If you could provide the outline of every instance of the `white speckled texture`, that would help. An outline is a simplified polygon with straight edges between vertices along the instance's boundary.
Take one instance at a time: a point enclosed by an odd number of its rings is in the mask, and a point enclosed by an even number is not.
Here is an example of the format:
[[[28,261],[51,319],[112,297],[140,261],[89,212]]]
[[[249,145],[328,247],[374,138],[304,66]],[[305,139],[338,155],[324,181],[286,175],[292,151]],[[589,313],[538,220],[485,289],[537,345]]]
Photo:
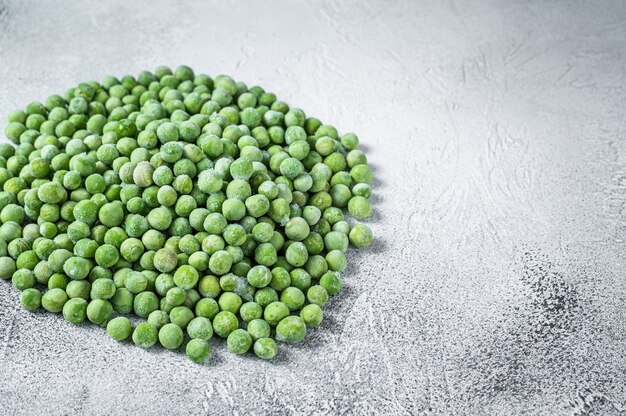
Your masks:
[[[0,0],[0,116],[3,123],[9,111],[85,80],[132,73],[161,64],[186,63],[199,71],[230,74],[252,85],[257,83],[343,131],[356,130],[375,169],[375,215],[370,223],[378,240],[369,250],[350,253],[351,266],[345,274],[346,290],[329,304],[326,321],[300,345],[285,348],[274,364],[228,353],[222,342],[213,342],[215,354],[205,366],[192,365],[183,355],[157,349],[146,351],[110,340],[102,329],[89,326],[76,327],[51,314],[29,313],[19,308],[17,292],[6,282],[0,282],[0,415],[113,414],[387,414],[515,414],[594,415],[626,412],[626,298],[624,240],[626,229],[626,3],[619,1],[377,1],[185,2],[32,2]]]

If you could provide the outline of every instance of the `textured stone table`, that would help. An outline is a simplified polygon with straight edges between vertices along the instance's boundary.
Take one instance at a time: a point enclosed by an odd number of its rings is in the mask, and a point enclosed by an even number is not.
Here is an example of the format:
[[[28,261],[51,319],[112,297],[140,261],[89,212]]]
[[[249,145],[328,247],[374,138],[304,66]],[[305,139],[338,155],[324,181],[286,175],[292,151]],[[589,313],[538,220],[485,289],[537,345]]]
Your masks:
[[[275,363],[229,354],[222,342],[213,342],[214,356],[203,366],[192,365],[183,355],[156,349],[148,351],[111,341],[101,328],[74,326],[51,314],[31,314],[19,308],[15,289],[0,281],[0,415],[113,414],[553,414],[557,415],[616,414],[626,409],[626,257],[624,253],[626,230],[626,3],[619,1],[532,1],[258,2],[188,2],[184,8],[171,1],[133,2],[0,1],[0,118],[4,121],[9,111],[83,81],[181,63],[210,74],[227,73],[252,85],[257,83],[344,131],[357,131],[375,169],[375,214],[370,223],[378,240],[369,250],[349,253],[351,265],[344,275],[347,289],[330,303],[324,324],[299,345],[283,349]]]

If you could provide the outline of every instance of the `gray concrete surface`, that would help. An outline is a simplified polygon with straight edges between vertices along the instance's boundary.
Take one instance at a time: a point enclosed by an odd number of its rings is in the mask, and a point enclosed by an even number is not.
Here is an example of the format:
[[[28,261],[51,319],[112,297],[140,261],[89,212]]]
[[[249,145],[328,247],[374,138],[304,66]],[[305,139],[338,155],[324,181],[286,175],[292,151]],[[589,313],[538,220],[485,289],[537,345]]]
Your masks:
[[[34,99],[43,99],[80,81],[130,73],[161,64],[187,63],[199,71],[230,74],[250,85],[257,83],[344,131],[357,131],[375,168],[375,214],[370,223],[378,239],[369,251],[351,252],[345,291],[330,303],[325,322],[300,345],[284,349],[276,363],[232,356],[216,341],[213,358],[203,366],[192,365],[183,355],[157,350],[147,351],[111,341],[100,328],[74,326],[51,314],[31,314],[19,308],[16,290],[0,281],[0,415],[113,414],[386,414],[498,414],[585,415],[618,414],[626,410],[626,283],[626,211],[626,3],[619,1],[363,1],[199,2],[32,2],[0,0],[0,117]]]

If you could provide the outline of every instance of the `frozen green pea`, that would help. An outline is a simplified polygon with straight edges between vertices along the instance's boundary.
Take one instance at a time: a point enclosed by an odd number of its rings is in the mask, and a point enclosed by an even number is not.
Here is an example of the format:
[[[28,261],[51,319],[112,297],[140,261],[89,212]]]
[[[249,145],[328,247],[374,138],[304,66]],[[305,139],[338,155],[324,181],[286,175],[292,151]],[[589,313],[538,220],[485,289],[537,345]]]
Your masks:
[[[86,313],[88,304],[87,300],[80,298],[74,298],[70,299],[64,304],[62,313],[65,319],[70,322],[76,324],[83,322],[86,318]]]
[[[249,323],[254,320],[261,318],[263,314],[263,310],[261,306],[255,302],[251,301],[243,304],[240,308],[239,313],[243,321]]]
[[[342,281],[338,274],[334,272],[327,272],[321,277],[320,281],[320,285],[327,291],[329,295],[334,295],[342,289],[343,285]]]
[[[356,247],[359,248],[363,248],[368,247],[371,243],[373,238],[373,234],[370,228],[363,224],[357,224],[350,230],[349,237],[350,242]]]
[[[347,266],[347,260],[345,254],[340,250],[335,249],[328,252],[326,255],[325,259],[329,269],[333,271],[339,272],[344,271]]]
[[[253,340],[250,334],[246,330],[242,329],[236,329],[229,334],[227,338],[227,345],[229,350],[234,353],[239,355],[244,354],[251,348]]]
[[[312,304],[305,305],[300,312],[300,316],[306,325],[312,327],[318,326],[321,322],[323,318],[323,312],[321,308],[318,304]]]
[[[199,279],[199,275],[197,270],[190,266],[186,265],[183,265],[178,268],[174,274],[174,281],[176,285],[182,289],[187,290],[193,288],[197,283]]]
[[[227,311],[222,311],[217,313],[212,322],[214,333],[223,338],[227,338],[230,333],[237,329],[239,324],[236,316],[234,313]]]
[[[372,211],[371,205],[368,199],[362,196],[356,195],[349,200],[348,206],[349,214],[358,219],[364,219],[370,216]]]
[[[180,326],[174,323],[168,323],[163,325],[158,332],[158,338],[161,345],[167,349],[173,350],[178,348],[183,343],[184,339],[184,335],[183,331]]]
[[[117,341],[121,341],[126,339],[130,337],[132,332],[132,326],[131,322],[128,318],[120,316],[112,319],[108,322],[106,327],[108,335],[112,338]]]
[[[111,303],[115,311],[121,314],[126,314],[132,312],[134,303],[134,297],[133,293],[126,289],[122,287],[117,289],[113,297],[109,300]]]
[[[297,343],[303,340],[306,335],[306,326],[303,319],[299,316],[288,316],[279,322],[276,327],[276,339],[289,344]]]
[[[198,339],[209,340],[213,335],[213,330],[211,322],[208,318],[204,317],[196,317],[190,321],[187,327],[187,332],[189,336],[193,339]]]
[[[272,280],[272,273],[266,266],[258,265],[253,267],[248,271],[247,276],[248,283],[257,288],[261,288],[269,285]]]
[[[189,323],[194,317],[194,313],[188,307],[184,306],[175,306],[170,312],[170,321],[184,329],[186,328]]]
[[[148,316],[159,308],[159,299],[153,292],[145,291],[138,294],[134,297],[133,304],[133,310],[136,315],[143,318],[148,318]]]
[[[223,292],[220,296],[218,300],[219,308],[223,311],[227,311],[231,312],[235,314],[239,312],[239,310],[242,305],[242,301],[241,297],[237,294],[232,292]]]
[[[195,315],[199,317],[203,317],[212,320],[218,314],[219,310],[219,305],[214,299],[210,298],[203,298],[198,301],[195,306]]]
[[[266,360],[270,360],[274,358],[278,353],[278,349],[276,344],[274,340],[268,337],[263,337],[265,338],[260,338],[255,341],[253,349],[255,354],[260,358]]]
[[[189,359],[194,362],[200,364],[206,360],[210,352],[210,347],[208,343],[204,340],[200,339],[192,339],[187,343],[186,348],[186,354]]]
[[[148,315],[147,322],[151,324],[158,330],[159,330],[166,324],[170,323],[169,314],[162,310],[154,310]]]
[[[274,301],[265,307],[264,314],[264,318],[269,324],[274,326],[278,324],[281,320],[289,316],[290,311],[287,305],[282,302],[278,301]]]
[[[106,278],[102,278],[94,281],[91,285],[91,290],[90,295],[91,299],[103,299],[107,300],[113,297],[117,289],[113,280]]]
[[[21,292],[20,297],[20,303],[24,309],[31,311],[37,310],[41,306],[42,298],[41,292],[35,288],[28,288]]]
[[[110,319],[112,315],[113,309],[112,304],[108,300],[98,299],[93,299],[88,305],[86,311],[87,318],[94,324],[102,326],[106,324]]]
[[[63,289],[55,288],[56,289],[51,289],[44,293],[41,299],[41,304],[46,310],[50,312],[57,313],[61,312],[65,303],[67,302],[68,298],[66,293]]]
[[[288,246],[286,251],[285,256],[288,262],[295,267],[299,267],[305,264],[308,259],[308,252],[305,245],[300,242],[295,242]]]
[[[304,218],[299,217],[295,217],[288,220],[285,226],[285,235],[292,240],[297,241],[301,241],[305,239],[308,235],[310,231],[309,225]]]
[[[158,335],[158,331],[154,326],[147,322],[143,322],[136,326],[133,332],[132,337],[134,344],[142,348],[150,348],[156,343]]]
[[[299,289],[295,287],[288,287],[281,292],[280,301],[286,305],[290,311],[295,311],[300,309],[304,304],[305,300],[305,296],[303,292]]]

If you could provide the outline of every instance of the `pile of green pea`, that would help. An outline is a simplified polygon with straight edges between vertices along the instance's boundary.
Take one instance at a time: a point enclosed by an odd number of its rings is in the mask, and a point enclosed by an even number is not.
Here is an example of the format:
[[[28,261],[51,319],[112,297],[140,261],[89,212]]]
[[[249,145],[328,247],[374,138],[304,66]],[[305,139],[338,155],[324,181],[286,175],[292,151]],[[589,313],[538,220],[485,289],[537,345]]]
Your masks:
[[[195,362],[203,362],[210,353],[209,339],[215,334],[227,340],[228,350],[241,355],[251,350],[262,359],[274,359],[278,350],[275,340],[291,344],[303,340],[308,328],[319,325],[323,317],[322,307],[341,290],[348,246],[364,248],[372,242],[372,231],[364,224],[348,222],[346,215],[359,220],[369,218],[372,174],[355,133],[339,134],[336,128],[293,108],[258,86],[248,87],[228,76],[197,74],[188,66],[159,67],[153,72],[83,83],[61,95],[51,95],[44,103],[34,102],[10,114],[4,134],[14,144],[0,143],[0,276],[21,291],[20,304],[30,312],[42,307],[77,325],[86,320],[103,327],[118,342],[130,338],[138,346],[148,349],[158,342],[167,349],[177,350],[186,342],[186,355]],[[144,320],[135,326],[125,315],[133,313]]]

